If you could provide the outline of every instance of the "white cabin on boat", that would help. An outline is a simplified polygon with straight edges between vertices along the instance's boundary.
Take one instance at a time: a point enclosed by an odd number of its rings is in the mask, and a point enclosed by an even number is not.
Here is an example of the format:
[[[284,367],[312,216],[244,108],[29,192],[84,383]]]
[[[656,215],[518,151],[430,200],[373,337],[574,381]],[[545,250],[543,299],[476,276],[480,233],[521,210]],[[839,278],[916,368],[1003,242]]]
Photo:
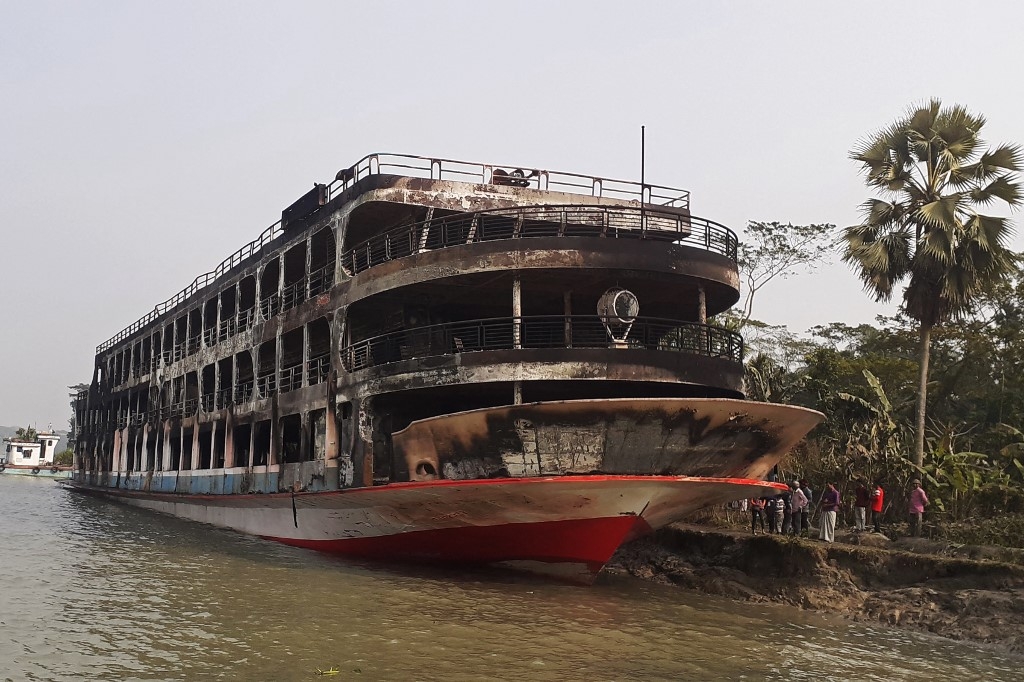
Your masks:
[[[37,435],[37,441],[26,441],[15,438],[4,439],[5,446],[0,460],[7,464],[13,465],[40,466],[46,463],[52,463],[60,436],[52,432],[42,432]]]

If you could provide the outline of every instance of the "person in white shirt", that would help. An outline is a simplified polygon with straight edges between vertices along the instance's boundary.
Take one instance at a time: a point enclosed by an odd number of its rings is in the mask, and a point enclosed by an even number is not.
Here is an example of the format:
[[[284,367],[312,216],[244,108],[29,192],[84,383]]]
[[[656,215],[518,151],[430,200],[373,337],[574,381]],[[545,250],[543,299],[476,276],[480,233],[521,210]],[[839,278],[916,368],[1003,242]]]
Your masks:
[[[793,535],[799,536],[801,533],[801,520],[808,504],[807,499],[797,482],[793,481],[790,485],[791,489],[791,519],[790,530]]]

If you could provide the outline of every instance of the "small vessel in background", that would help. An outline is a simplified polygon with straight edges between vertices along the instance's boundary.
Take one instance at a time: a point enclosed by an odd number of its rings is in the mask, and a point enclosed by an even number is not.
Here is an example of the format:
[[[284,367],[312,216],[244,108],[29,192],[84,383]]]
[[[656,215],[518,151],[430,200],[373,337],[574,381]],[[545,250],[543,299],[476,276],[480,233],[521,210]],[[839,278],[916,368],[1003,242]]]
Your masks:
[[[76,490],[308,548],[361,557],[501,565],[586,581],[593,577],[621,544],[711,504],[776,493],[785,486],[760,480],[823,416],[812,410],[743,400],[743,339],[710,321],[739,299],[736,234],[718,223],[691,215],[688,191],[585,175],[392,154],[373,154],[342,170],[331,184],[318,184],[281,213],[281,219],[206,275],[97,348],[92,383],[76,397]]]
[[[42,478],[54,478],[65,479],[69,478],[74,467],[55,464],[57,445],[61,439],[60,435],[50,430],[36,433],[33,429],[28,429],[25,436],[15,436],[3,439],[4,446],[0,456],[0,475],[24,475]]]

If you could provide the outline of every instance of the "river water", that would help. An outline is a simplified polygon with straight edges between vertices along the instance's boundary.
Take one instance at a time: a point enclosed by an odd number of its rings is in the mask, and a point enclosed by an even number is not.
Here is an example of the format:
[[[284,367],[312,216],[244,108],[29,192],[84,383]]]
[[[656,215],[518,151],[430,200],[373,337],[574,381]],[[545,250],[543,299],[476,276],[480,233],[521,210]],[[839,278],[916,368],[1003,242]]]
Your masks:
[[[313,680],[317,670],[337,669],[344,680],[717,680],[1019,680],[1019,660],[949,640],[842,621],[781,606],[750,605],[607,575],[587,589],[505,574],[361,565],[87,497],[63,489],[52,481],[0,475],[0,680],[192,680],[196,679]]]

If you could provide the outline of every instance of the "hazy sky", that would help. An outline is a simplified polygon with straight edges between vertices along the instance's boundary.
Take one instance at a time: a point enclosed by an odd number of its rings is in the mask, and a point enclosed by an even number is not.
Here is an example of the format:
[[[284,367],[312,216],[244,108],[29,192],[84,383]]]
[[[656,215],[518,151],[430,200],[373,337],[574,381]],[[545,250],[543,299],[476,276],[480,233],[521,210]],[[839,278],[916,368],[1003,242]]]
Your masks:
[[[1020,3],[904,2],[429,2],[56,2],[3,0],[0,4],[0,182],[3,256],[0,267],[0,425],[67,425],[66,385],[89,380],[95,347],[259,234],[300,194],[371,151],[388,151],[639,179],[639,126],[647,125],[647,180],[692,190],[692,212],[741,230],[749,219],[852,224],[867,193],[847,152],[858,138],[890,122],[910,105],[935,95],[988,115],[987,140],[1024,142],[1021,45],[1024,9]],[[799,331],[831,321],[870,322],[878,311],[837,258],[834,265],[765,289],[754,316]]]

